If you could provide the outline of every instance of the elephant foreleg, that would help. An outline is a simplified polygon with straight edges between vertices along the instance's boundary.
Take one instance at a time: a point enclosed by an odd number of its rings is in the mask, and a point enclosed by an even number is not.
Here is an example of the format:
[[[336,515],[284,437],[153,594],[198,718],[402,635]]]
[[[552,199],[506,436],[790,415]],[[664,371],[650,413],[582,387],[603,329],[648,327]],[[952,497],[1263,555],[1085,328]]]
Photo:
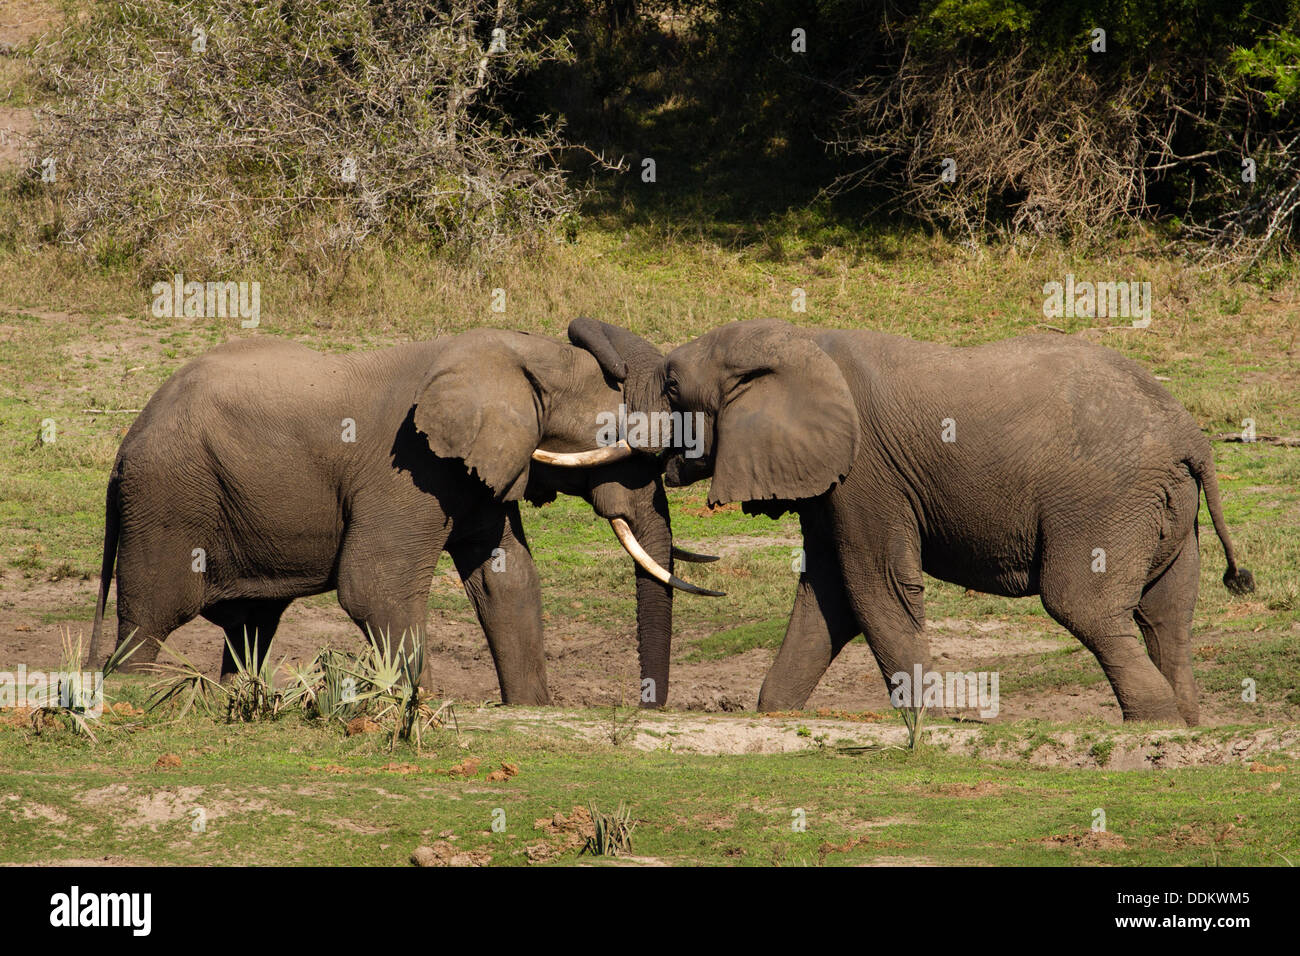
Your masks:
[[[501,516],[498,527],[485,529],[471,541],[451,545],[450,550],[468,597],[485,632],[497,671],[503,703],[520,705],[544,705],[550,703],[546,677],[541,612],[540,579],[527,545],[517,507],[512,505]]]
[[[886,512],[872,516],[864,527],[837,510],[835,532],[848,600],[871,649],[891,694],[899,687],[907,686],[899,675],[904,674],[911,678],[918,666],[924,671],[928,670],[930,659],[928,639],[925,633],[924,584],[920,554],[919,533],[915,525],[902,521],[888,522]],[[921,704],[913,697],[913,702],[901,705],[915,707]],[[895,514],[904,513],[901,505],[892,509]]]
[[[834,548],[826,534],[822,515],[810,512],[802,516],[805,570],[801,573],[794,605],[782,645],[760,691],[758,711],[800,710],[840,650],[861,632],[843,586],[839,562]]]

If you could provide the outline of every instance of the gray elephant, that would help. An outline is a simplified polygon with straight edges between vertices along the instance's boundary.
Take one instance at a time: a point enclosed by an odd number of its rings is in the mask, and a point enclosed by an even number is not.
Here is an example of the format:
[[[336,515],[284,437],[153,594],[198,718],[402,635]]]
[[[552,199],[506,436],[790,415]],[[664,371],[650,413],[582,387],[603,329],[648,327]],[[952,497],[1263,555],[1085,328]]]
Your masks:
[[[427,599],[436,562],[444,549],[450,553],[489,642],[505,703],[546,704],[549,700],[544,661],[539,580],[520,521],[519,499],[544,504],[560,492],[579,495],[610,523],[636,561],[637,625],[644,706],[661,706],[667,698],[673,587],[696,590],[673,575],[671,530],[659,461],[621,446],[596,448],[597,418],[623,401],[619,383],[606,376],[586,351],[538,335],[486,329],[375,352],[326,356],[291,342],[260,338],[223,344],[181,368],[149,401],[120,446],[107,491],[103,562],[90,654],[93,663],[108,657],[101,620],[116,561],[118,640],[139,644],[128,665],[151,663],[169,633],[199,614],[220,626],[239,649],[246,632],[265,647],[292,599],[336,589],[342,608],[370,635],[426,635]],[[634,336],[624,342],[635,377],[654,375],[661,355]],[[222,675],[236,667],[227,648]]]
[[[1224,584],[1236,594],[1254,590],[1251,573],[1238,567],[1223,515],[1210,445],[1192,417],[1144,368],[1112,351],[1067,336],[1035,335],[962,349],[873,332],[802,329],[771,319],[724,326],[670,353],[663,364],[661,404],[705,414],[704,454],[694,461],[679,454],[667,463],[667,484],[677,486],[711,476],[708,503],[741,502],[749,513],[799,513],[807,556],[786,636],[760,692],[759,710],[800,709],[840,648],[863,632],[886,679],[929,666],[921,572],[978,591],[1007,596],[1039,595],[1046,610],[1097,656],[1127,719],[1196,723],[1199,709],[1189,650],[1198,582],[1197,512],[1202,489],[1227,561]]]

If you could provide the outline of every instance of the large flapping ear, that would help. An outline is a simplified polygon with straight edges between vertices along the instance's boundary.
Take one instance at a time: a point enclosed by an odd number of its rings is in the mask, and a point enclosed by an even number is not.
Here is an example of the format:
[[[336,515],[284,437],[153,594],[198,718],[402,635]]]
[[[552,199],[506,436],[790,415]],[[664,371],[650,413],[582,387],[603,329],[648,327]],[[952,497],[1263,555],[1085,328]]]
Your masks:
[[[475,330],[450,338],[415,395],[414,424],[427,439],[430,450],[439,457],[460,459],[503,500],[519,500],[526,488],[531,456],[541,441],[542,400],[533,377],[505,333],[494,330]]]
[[[769,499],[801,499],[820,495],[847,475],[857,455],[860,427],[854,399],[839,366],[807,333],[775,319],[741,323],[720,330],[711,353],[723,368],[716,428],[716,449],[708,504]]]

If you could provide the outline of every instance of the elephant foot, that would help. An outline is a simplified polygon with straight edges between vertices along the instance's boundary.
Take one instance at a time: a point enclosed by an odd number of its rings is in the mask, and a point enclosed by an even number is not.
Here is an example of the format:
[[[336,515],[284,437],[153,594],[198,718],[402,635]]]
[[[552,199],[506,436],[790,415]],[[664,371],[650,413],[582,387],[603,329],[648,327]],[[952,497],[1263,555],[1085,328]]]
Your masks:
[[[503,705],[510,706],[550,706],[552,702],[548,692],[527,694],[512,694],[507,697],[503,696]]]
[[[1171,702],[1154,706],[1124,708],[1123,719],[1125,723],[1134,723],[1139,722],[1164,724],[1181,727],[1190,725],[1176,705]]]

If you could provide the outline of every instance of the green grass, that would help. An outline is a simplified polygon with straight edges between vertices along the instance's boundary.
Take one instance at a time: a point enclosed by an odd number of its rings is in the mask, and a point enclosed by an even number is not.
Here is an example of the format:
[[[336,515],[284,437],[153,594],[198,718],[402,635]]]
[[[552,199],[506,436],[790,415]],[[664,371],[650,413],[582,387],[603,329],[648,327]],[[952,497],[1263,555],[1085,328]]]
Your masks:
[[[576,733],[609,720],[602,711],[551,712],[539,723],[515,711],[461,711],[462,734],[438,731],[419,755],[404,745],[388,753],[381,733],[350,737],[290,715],[271,723],[224,725],[196,713],[176,722],[165,715],[105,718],[96,748],[62,730],[37,733],[25,727],[0,727],[0,830],[0,863],[112,857],[157,864],[404,864],[415,847],[453,835],[456,852],[485,852],[493,865],[524,863],[526,846],[555,843],[554,863],[575,863],[578,850],[534,828],[535,822],[592,802],[604,810],[626,801],[636,822],[632,852],[677,864],[848,864],[884,858],[938,863],[1230,865],[1279,864],[1300,854],[1292,807],[1300,794],[1296,762],[1272,757],[1285,772],[1257,774],[1238,764],[1141,773],[1033,766],[1022,760],[956,756],[932,746],[853,757],[814,745],[789,754],[707,756],[671,750],[672,732],[658,750],[642,751]],[[1012,740],[1027,755],[1080,728],[1048,726],[988,728],[988,743]],[[1088,835],[1095,808],[1105,809],[1108,830],[1123,841],[1112,846]],[[445,772],[471,757],[482,762],[471,778],[450,778]],[[519,774],[503,782],[487,782],[486,774],[503,763],[517,764]],[[111,682],[126,698],[142,700],[141,681]],[[1091,728],[1092,752],[1109,754],[1107,731]],[[164,769],[154,766],[163,754],[177,754],[182,766]],[[505,832],[490,829],[497,809],[505,812]],[[792,830],[795,810],[803,810],[807,831]],[[202,809],[207,826],[196,832],[194,809]],[[393,764],[415,766],[416,773],[397,772]]]

